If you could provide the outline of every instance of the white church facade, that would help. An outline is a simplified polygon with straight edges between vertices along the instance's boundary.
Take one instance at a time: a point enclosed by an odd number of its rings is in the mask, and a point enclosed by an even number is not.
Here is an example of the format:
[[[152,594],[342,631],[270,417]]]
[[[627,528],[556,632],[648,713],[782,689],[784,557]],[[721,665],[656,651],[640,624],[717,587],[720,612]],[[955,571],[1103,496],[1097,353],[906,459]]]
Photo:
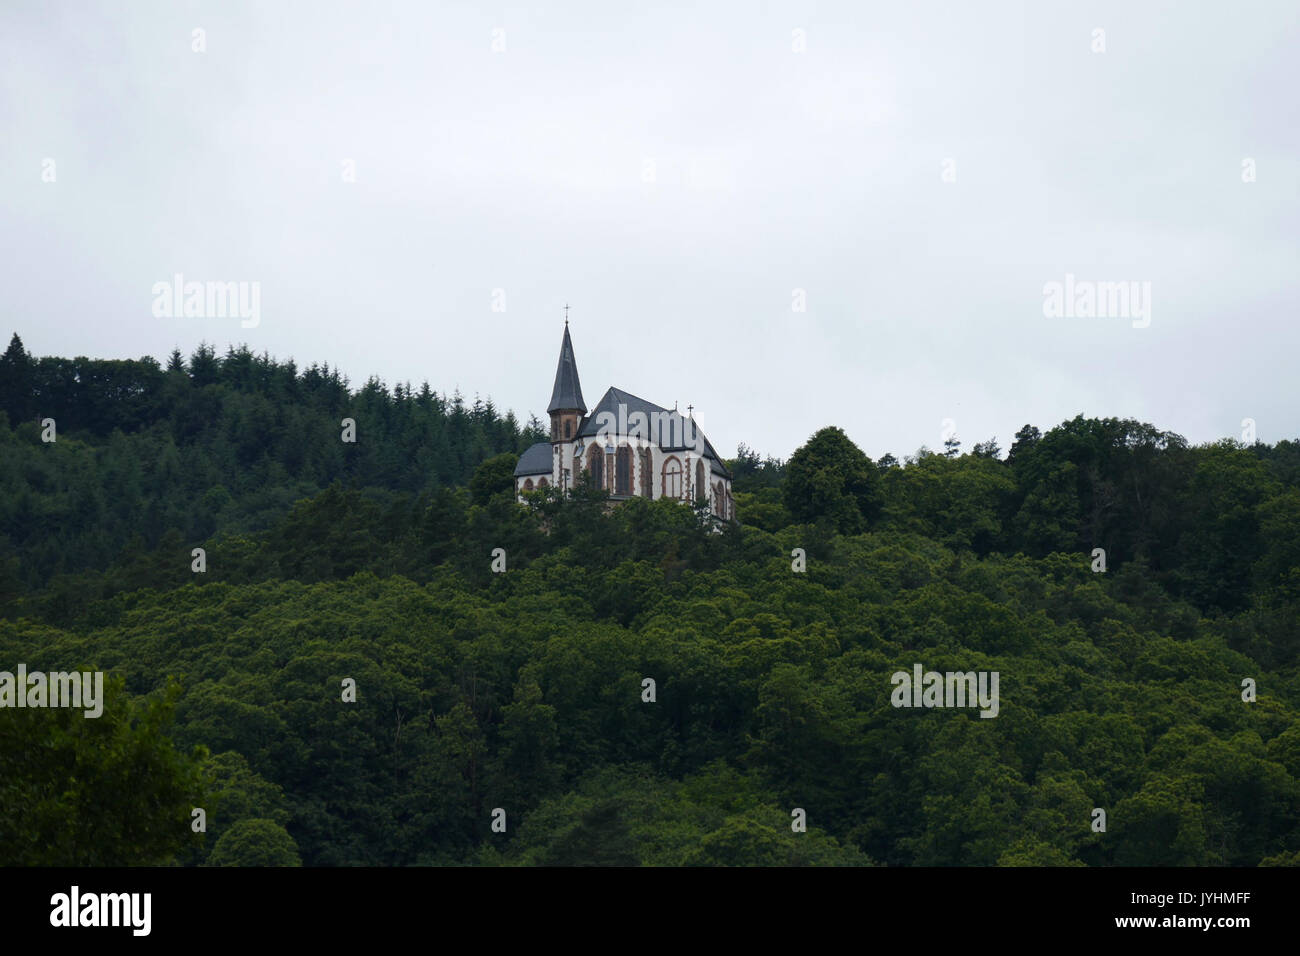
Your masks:
[[[666,498],[692,504],[702,498],[713,516],[725,520],[733,519],[732,475],[695,422],[693,415],[684,416],[611,386],[590,412],[584,403],[567,321],[548,412],[550,417],[550,441],[536,443],[522,454],[515,470],[516,491],[520,501],[526,493],[551,486],[567,493],[583,476],[596,488],[605,490],[614,501],[640,497],[653,499]]]

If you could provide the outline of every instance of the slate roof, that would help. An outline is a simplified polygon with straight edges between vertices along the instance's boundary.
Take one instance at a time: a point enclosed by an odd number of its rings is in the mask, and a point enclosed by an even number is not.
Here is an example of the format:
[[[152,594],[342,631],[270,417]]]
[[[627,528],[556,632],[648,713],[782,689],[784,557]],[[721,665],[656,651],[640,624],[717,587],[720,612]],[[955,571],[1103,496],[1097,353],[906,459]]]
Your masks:
[[[608,417],[602,419],[602,412],[612,416],[616,433],[626,425],[630,432],[640,427],[640,421],[632,423],[633,414],[639,412],[646,416],[647,426],[653,428],[654,414],[660,415],[660,434],[640,435],[656,443],[663,451],[676,451],[695,450],[696,444],[687,440],[696,436],[702,445],[706,457],[710,459],[710,472],[731,480],[732,476],[707,438],[693,420],[612,386],[607,391],[598,404],[580,423],[575,438],[591,438],[597,435],[603,422],[611,421]],[[626,409],[620,421],[619,405],[624,405]]]
[[[547,409],[548,414],[560,410],[577,410],[581,413],[585,413],[587,409],[583,398],[568,327],[566,323],[551,399]]]
[[[541,474],[549,476],[552,472],[552,448],[550,442],[538,442],[528,448],[520,457],[514,472],[515,477],[529,476]]]

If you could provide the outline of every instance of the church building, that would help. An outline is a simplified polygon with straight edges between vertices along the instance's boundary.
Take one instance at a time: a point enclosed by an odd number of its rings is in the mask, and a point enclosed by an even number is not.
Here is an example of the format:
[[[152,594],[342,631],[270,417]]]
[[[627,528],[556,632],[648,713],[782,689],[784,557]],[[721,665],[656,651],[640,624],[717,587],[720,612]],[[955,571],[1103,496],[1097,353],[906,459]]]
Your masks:
[[[547,486],[571,491],[584,471],[594,487],[607,490],[614,501],[635,497],[668,498],[691,504],[703,498],[713,516],[726,521],[734,517],[730,472],[689,413],[686,417],[612,386],[590,412],[584,403],[567,321],[549,406],[550,441],[536,443],[523,453],[514,472],[518,496]]]

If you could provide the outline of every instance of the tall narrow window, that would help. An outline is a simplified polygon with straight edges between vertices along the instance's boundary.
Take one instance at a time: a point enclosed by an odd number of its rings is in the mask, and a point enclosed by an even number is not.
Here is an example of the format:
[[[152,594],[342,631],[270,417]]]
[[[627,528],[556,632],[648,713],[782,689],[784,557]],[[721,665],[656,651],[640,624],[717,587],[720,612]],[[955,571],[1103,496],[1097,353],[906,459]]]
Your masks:
[[[706,481],[704,463],[703,459],[698,459],[696,466],[695,495],[698,498],[705,498],[707,495],[708,487]]]
[[[649,498],[653,498],[652,471],[652,454],[650,448],[643,448],[640,453],[641,455],[641,493],[643,497]]]
[[[602,489],[606,488],[605,479],[605,455],[598,445],[593,445],[588,453],[588,467],[591,476],[592,486],[597,489]]]
[[[632,495],[632,449],[624,444],[618,448],[615,457],[615,494],[628,496]]]
[[[682,469],[680,461],[674,456],[670,456],[664,463],[662,477],[662,497],[680,499],[683,494]]]

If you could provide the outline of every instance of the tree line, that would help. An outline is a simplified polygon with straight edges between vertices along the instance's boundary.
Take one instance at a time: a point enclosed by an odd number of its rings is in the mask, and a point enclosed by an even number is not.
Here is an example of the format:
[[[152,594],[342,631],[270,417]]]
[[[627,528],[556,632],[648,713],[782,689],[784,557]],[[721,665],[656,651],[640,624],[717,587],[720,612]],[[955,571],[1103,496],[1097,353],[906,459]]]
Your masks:
[[[354,393],[338,376],[244,356],[133,365],[69,377],[62,360],[24,358],[28,384],[15,388],[13,345],[0,372],[0,563],[0,663],[108,672],[108,704],[97,722],[70,711],[0,710],[0,862],[219,865],[1247,865],[1300,863],[1300,686],[1296,680],[1300,584],[1300,445],[1197,445],[1138,422],[1077,418],[1042,433],[1027,425],[1003,459],[993,444],[872,461],[835,426],[821,429],[784,461],[741,447],[733,462],[738,521],[719,529],[702,510],[639,498],[610,509],[604,493],[582,486],[567,500],[546,489],[517,504],[509,473],[534,434],[509,416],[374,383]],[[919,662],[934,670],[996,670],[1002,675],[1000,715],[892,708],[889,675]],[[465,465],[425,473],[411,460],[454,437]],[[349,413],[372,439],[339,450],[338,420]],[[284,416],[310,429],[296,457],[280,446]],[[42,443],[36,416],[58,419],[58,442]],[[240,448],[245,427],[269,444]],[[204,548],[206,571],[193,571],[193,548]],[[204,808],[206,832],[193,831],[193,809]],[[1094,809],[1106,810],[1107,831],[1092,828]],[[791,829],[794,810],[805,811],[807,832]],[[1244,678],[1258,686],[1258,700],[1243,701]]]

